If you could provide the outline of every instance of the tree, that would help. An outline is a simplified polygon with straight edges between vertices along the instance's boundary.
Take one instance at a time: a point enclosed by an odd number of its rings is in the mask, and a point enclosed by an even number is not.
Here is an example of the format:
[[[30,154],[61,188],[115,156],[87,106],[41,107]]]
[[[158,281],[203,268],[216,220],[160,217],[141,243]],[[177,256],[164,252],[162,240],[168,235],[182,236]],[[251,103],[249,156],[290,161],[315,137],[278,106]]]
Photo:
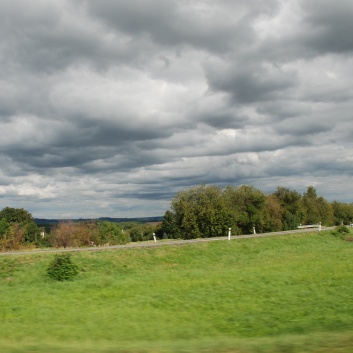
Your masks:
[[[30,221],[23,227],[24,229],[24,242],[29,243],[35,243],[38,241],[39,233],[39,229],[37,225],[34,221]]]
[[[31,214],[27,211],[22,208],[17,208],[5,207],[4,209],[0,211],[0,219],[5,218],[8,223],[16,223],[25,224],[30,222],[34,220]]]
[[[143,241],[143,233],[140,228],[136,225],[132,225],[129,229],[128,231],[130,240],[133,242]]]
[[[320,221],[323,225],[333,225],[334,223],[334,213],[333,206],[326,200],[325,200],[322,196],[318,197],[316,201],[317,207],[319,213]]]
[[[167,239],[171,238],[172,239],[176,239],[180,237],[180,228],[177,226],[175,213],[171,212],[173,211],[167,210],[163,218],[162,223],[158,229],[157,229],[156,233],[159,238]]]
[[[334,211],[332,205],[326,201],[323,197],[318,197],[316,190],[313,186],[309,186],[301,199],[301,203],[303,212],[302,221],[303,224],[318,224],[320,221],[324,224],[329,225],[333,224],[334,220]]]
[[[1,218],[3,219],[0,219],[0,239],[3,239],[1,238],[6,237],[7,232],[8,233],[10,226],[10,225],[5,218]]]
[[[98,230],[97,234],[94,238],[94,243],[100,245],[108,244],[113,245],[117,245],[126,244],[128,241],[127,235],[124,232],[119,226],[118,224],[111,222],[99,222],[98,225]]]
[[[235,223],[234,226],[238,229],[237,234],[248,234],[253,232],[253,226],[260,232],[264,230],[264,209],[266,197],[264,193],[252,186],[248,185],[242,185],[235,188],[228,186],[224,193],[228,207],[229,218]]]
[[[14,223],[9,225],[9,227],[7,231],[4,235],[0,240],[0,248],[4,250],[17,250],[23,247],[24,233],[24,228],[19,225],[18,223]]]
[[[302,224],[318,224],[321,220],[319,212],[317,205],[317,195],[316,190],[313,186],[309,186],[303,196],[301,200],[301,203],[303,211]]]
[[[72,221],[68,221],[70,222],[63,222],[58,224],[52,231],[50,235],[50,241],[53,247],[64,247],[65,249],[74,245],[73,231],[74,226]]]
[[[142,233],[143,239],[144,240],[151,240],[153,239],[153,235],[155,231],[155,226],[151,225],[153,224],[146,223],[141,226]]]
[[[332,205],[334,216],[334,224],[337,225],[346,224],[350,224],[353,220],[353,205],[351,204],[342,203],[337,201],[333,201],[331,205]]]
[[[282,187],[278,187],[276,191],[272,194],[279,200],[282,210],[282,226],[283,230],[289,230],[297,228],[301,222],[302,214],[303,212],[301,208],[301,196],[298,192]]]
[[[108,237],[112,234],[105,234],[103,229],[99,229],[96,223],[92,222],[80,222],[67,221],[59,223],[55,228],[52,229],[50,236],[50,242],[52,246],[57,247],[63,247],[65,248],[70,247],[91,246],[92,243],[99,244],[103,244],[107,243],[105,237]]]
[[[228,220],[226,206],[223,198],[223,194],[221,189],[215,186],[210,186],[203,185],[191,188],[178,193],[176,195],[172,201],[171,209],[174,216],[176,226],[180,231],[181,237],[188,239],[203,237],[210,237],[226,235],[227,230],[229,225]]]
[[[38,235],[39,234],[39,230],[33,219],[32,215],[27,211],[21,208],[16,208],[6,207],[0,211],[0,238],[4,237],[7,233],[9,241],[10,237],[15,244],[21,237],[21,242],[26,243],[35,243]],[[17,234],[16,236],[13,234]],[[21,236],[18,235],[21,234]]]
[[[265,222],[264,223],[264,227],[263,231],[268,232],[281,231],[283,228],[282,218],[283,216],[283,210],[279,201],[274,195],[268,195],[265,200],[264,215]]]

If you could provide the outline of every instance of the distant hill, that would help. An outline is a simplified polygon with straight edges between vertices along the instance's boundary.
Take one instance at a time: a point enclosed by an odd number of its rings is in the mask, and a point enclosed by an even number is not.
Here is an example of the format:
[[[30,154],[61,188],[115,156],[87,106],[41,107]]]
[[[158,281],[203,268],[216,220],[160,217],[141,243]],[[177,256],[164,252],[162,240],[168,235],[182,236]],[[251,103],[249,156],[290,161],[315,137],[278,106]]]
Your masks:
[[[37,225],[50,225],[65,221],[83,222],[94,221],[100,221],[117,222],[115,223],[124,222],[138,222],[145,223],[154,222],[158,222],[162,221],[163,217],[164,216],[158,216],[154,217],[147,217],[125,218],[120,218],[102,217],[94,219],[82,219],[84,218],[76,219],[50,219],[34,218],[34,220]]]

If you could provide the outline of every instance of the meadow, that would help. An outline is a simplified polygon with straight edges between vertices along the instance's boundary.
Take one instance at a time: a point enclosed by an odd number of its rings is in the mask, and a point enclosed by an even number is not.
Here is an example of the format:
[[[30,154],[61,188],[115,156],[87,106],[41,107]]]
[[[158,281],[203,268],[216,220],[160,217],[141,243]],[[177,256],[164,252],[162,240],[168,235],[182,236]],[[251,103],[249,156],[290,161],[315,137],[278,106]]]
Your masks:
[[[79,275],[72,281],[56,282],[47,277],[46,270],[55,255],[47,254],[13,255],[0,257],[0,351],[12,353],[46,352],[101,353],[115,352],[126,353],[170,353],[189,352],[240,353],[353,352],[353,243],[335,237],[328,231],[321,232],[183,245],[73,253],[72,260],[80,269]]]

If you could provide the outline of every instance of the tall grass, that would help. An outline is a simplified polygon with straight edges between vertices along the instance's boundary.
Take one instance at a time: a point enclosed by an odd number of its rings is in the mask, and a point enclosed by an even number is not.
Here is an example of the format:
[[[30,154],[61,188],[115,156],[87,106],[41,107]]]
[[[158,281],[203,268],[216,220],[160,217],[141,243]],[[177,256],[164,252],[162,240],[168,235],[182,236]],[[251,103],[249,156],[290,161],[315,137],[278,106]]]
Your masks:
[[[353,339],[353,261],[353,243],[338,239],[325,232],[313,234],[292,235],[184,245],[179,246],[80,253],[73,254],[72,259],[81,270],[76,280],[69,282],[55,282],[46,276],[46,270],[54,255],[48,254],[5,257],[0,258],[0,351],[17,352],[90,352],[163,352],[208,351],[212,346],[212,352],[305,352],[304,347],[332,347],[342,345],[340,352],[349,352]]]

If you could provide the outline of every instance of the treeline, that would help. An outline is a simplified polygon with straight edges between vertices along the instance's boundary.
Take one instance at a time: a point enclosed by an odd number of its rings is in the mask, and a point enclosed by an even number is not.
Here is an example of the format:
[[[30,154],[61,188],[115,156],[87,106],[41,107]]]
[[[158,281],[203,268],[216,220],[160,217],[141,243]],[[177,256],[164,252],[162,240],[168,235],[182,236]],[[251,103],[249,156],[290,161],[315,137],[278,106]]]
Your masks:
[[[258,233],[295,229],[301,224],[321,224],[326,226],[345,224],[350,224],[353,219],[353,204],[348,204],[335,201],[330,203],[321,196],[318,196],[314,187],[309,186],[304,194],[279,186],[274,193],[268,195],[252,186],[246,185],[235,187],[229,186],[224,189],[214,186],[201,185],[183,191],[176,194],[171,203],[171,209],[166,212],[161,225],[157,231],[157,235],[162,238],[182,238],[186,239],[208,237],[225,236],[231,227],[233,234],[252,234],[254,226]]]
[[[254,227],[257,233],[296,229],[300,224],[320,224],[329,226],[333,225],[350,224],[353,219],[353,205],[336,201],[330,202],[318,195],[314,187],[309,186],[304,194],[279,186],[274,193],[268,195],[252,186],[246,185],[235,187],[229,186],[224,189],[216,186],[201,185],[187,189],[176,194],[171,203],[171,207],[164,215],[162,222],[150,223],[125,222],[120,223],[96,220],[97,221],[61,222],[50,227],[46,225],[41,227],[36,224],[31,214],[26,210],[7,207],[0,211],[0,250],[14,250],[31,247],[57,247],[62,248],[88,246],[121,245],[130,242],[153,240],[154,233],[158,239],[176,238],[187,239],[226,236],[230,227],[233,234],[252,234]]]
[[[149,240],[153,238],[153,234],[156,230],[156,225],[147,223],[127,222],[119,223],[104,221],[67,221],[61,222],[50,227],[38,226],[29,212],[23,209],[6,207],[0,213],[0,251],[13,250],[18,250],[26,248],[51,247],[61,248],[91,246],[121,245],[129,242]]]

